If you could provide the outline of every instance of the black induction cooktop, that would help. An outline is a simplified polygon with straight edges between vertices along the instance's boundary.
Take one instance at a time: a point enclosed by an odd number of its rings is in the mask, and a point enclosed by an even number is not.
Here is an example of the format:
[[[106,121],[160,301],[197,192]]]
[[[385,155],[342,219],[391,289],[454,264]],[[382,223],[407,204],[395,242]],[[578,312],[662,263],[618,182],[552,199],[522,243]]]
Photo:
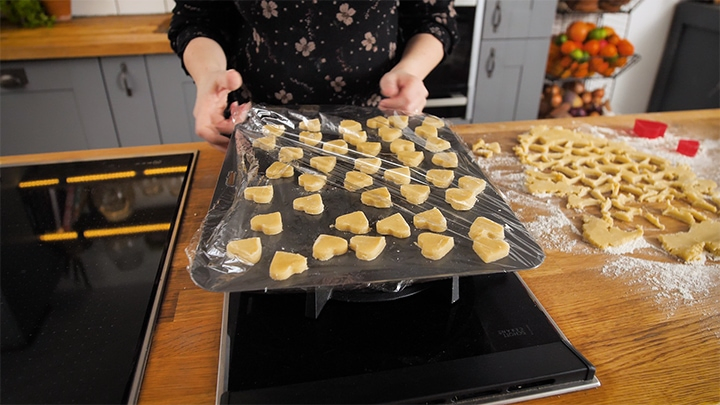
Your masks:
[[[372,301],[352,298],[366,296],[366,289],[345,291],[326,302],[317,316],[306,308],[312,297],[306,292],[227,292],[218,384],[218,403],[460,403],[465,402],[506,403],[600,386],[593,365],[570,344],[516,273],[498,273],[427,282],[410,294],[399,295],[394,299],[392,293]]]
[[[0,340],[2,344],[0,403],[82,403],[105,404],[134,402],[137,396],[181,213],[197,153],[186,153],[22,166],[0,167],[0,258],[2,301]]]

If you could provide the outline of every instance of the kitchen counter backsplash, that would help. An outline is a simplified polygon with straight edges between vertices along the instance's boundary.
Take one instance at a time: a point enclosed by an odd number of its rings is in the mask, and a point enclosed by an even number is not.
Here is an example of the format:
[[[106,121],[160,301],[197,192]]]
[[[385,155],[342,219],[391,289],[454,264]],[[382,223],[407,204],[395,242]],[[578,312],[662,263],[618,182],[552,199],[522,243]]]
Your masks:
[[[167,13],[171,12],[175,4],[175,0],[72,0],[72,16],[98,16],[121,15],[158,14]]]

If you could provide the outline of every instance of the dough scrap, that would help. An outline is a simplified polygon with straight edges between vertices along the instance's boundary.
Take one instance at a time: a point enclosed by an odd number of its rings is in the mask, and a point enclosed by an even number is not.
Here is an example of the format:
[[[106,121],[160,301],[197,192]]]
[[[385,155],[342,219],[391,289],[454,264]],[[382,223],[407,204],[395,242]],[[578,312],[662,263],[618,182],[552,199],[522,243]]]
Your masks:
[[[322,261],[327,261],[333,257],[345,254],[348,250],[348,242],[344,238],[326,234],[320,234],[316,239],[313,245],[313,258]]]
[[[267,235],[276,235],[282,232],[283,228],[282,219],[280,212],[274,212],[267,214],[259,214],[251,218],[250,222],[251,230],[255,231],[259,231]]]
[[[307,258],[299,254],[280,251],[276,251],[270,264],[269,273],[271,278],[278,281],[285,280],[293,275],[302,273],[308,269]]]
[[[641,227],[637,227],[634,231],[624,231],[614,226],[603,219],[588,215],[583,216],[583,236],[588,242],[601,249],[606,249],[610,247],[616,247],[635,240],[643,236],[643,231]]]
[[[246,187],[243,193],[245,199],[257,203],[262,204],[266,204],[271,202],[274,194],[274,190],[272,185],[265,186],[254,186]]]
[[[356,234],[365,234],[370,231],[369,222],[363,211],[356,211],[354,212],[342,215],[336,218],[335,223],[335,228],[341,231],[350,232]]]
[[[355,236],[350,239],[349,247],[355,252],[358,259],[365,261],[371,261],[377,258],[383,251],[386,245],[386,241],[384,236]]]
[[[262,245],[260,237],[250,237],[252,238],[239,239],[230,241],[227,245],[226,250],[228,254],[239,259],[244,263],[251,265],[255,264],[261,259],[262,253]]]
[[[393,236],[397,238],[408,238],[411,234],[411,230],[409,225],[400,213],[395,213],[395,214],[380,220],[376,223],[376,229],[379,234]]]
[[[426,258],[432,260],[439,260],[446,256],[454,247],[454,237],[429,232],[425,232],[418,235],[417,245],[421,248],[421,254]]]
[[[712,221],[705,221],[692,224],[687,232],[682,232],[660,235],[658,238],[662,244],[663,248],[670,253],[688,262],[693,262],[702,261],[703,257],[703,251],[707,251],[715,255],[720,255],[720,222]]]
[[[302,211],[308,214],[313,215],[317,215],[321,214],[324,210],[324,206],[322,198],[320,194],[312,194],[307,196],[299,197],[293,200],[293,209],[298,211]]]

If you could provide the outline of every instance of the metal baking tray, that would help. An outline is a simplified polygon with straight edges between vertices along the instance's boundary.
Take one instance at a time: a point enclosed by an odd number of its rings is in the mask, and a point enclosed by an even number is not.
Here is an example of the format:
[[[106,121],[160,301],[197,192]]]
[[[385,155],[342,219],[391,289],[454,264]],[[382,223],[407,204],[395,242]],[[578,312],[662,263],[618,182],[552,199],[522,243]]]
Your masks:
[[[449,142],[459,161],[452,187],[457,187],[457,179],[466,174],[484,179],[488,185],[470,211],[456,211],[445,202],[445,189],[431,186],[431,194],[426,202],[418,206],[407,203],[400,194],[399,187],[385,181],[380,170],[374,177],[373,187],[387,186],[391,193],[394,207],[383,209],[366,206],[359,201],[362,190],[352,193],[343,188],[344,174],[353,168],[355,158],[359,156],[351,145],[348,155],[337,155],[337,164],[321,193],[326,208],[321,215],[310,215],[294,210],[291,204],[296,197],[311,194],[298,185],[298,176],[304,172],[316,172],[309,164],[310,157],[328,154],[318,148],[308,146],[298,141],[299,122],[319,118],[322,124],[323,142],[342,138],[337,126],[343,119],[361,122],[369,140],[382,143],[382,168],[397,167],[399,163],[389,149],[389,143],[381,141],[376,130],[366,127],[366,119],[384,114],[377,109],[343,106],[303,106],[296,109],[255,105],[251,110],[246,121],[236,127],[225,158],[209,211],[188,251],[191,262],[189,272],[194,282],[203,289],[221,292],[309,289],[319,287],[352,288],[387,282],[413,282],[453,277],[531,269],[540,265],[545,257],[542,249],[519,220],[502,196],[475,162],[475,156],[447,124],[438,130],[438,135]],[[347,241],[354,235],[334,229],[335,217],[361,209],[368,218],[372,231],[367,235],[377,235],[374,225],[377,221],[399,211],[411,227],[412,235],[404,240],[386,235],[386,248],[374,261],[363,261],[356,258],[353,250],[324,262],[312,258],[312,245],[319,234],[324,233],[344,237]],[[444,234],[454,237],[455,247],[442,259],[435,261],[424,258],[416,244],[418,234],[427,231],[414,228],[412,220],[413,214],[437,207],[447,219],[448,229]],[[506,242],[510,245],[510,255],[495,262],[485,264],[472,249],[472,240],[467,236],[470,225],[480,215],[504,225]],[[269,266],[274,253],[279,250],[299,253],[308,258],[308,270],[281,281],[270,279]],[[303,159],[293,162],[295,174],[292,178],[271,180],[264,176],[265,169],[275,160],[280,146],[301,146],[304,151]],[[250,267],[226,254],[226,245],[230,240],[259,236],[263,246],[262,259]],[[274,237],[250,230],[250,220],[254,215],[280,211],[283,218],[283,231]],[[277,146],[271,153],[252,147],[252,140],[263,136],[262,129],[265,124],[281,124],[285,126],[285,134],[277,139]],[[274,185],[274,197],[270,204],[258,204],[244,199],[243,192],[247,186]],[[424,141],[412,131],[426,116],[410,116],[408,127],[403,130],[403,138],[416,142],[416,150],[424,150],[420,144]],[[412,170],[413,182],[424,183],[426,170],[437,167],[430,162],[432,154],[426,151],[424,163]]]

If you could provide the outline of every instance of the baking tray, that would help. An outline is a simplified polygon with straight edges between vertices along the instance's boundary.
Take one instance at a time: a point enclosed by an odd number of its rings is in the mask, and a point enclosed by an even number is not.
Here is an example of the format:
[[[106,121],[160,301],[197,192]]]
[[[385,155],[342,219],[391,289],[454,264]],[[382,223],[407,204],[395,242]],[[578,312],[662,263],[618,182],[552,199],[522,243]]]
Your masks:
[[[540,265],[545,257],[542,249],[519,220],[502,196],[475,162],[475,158],[466,145],[447,125],[438,129],[438,136],[450,142],[452,151],[456,152],[459,160],[452,187],[457,187],[457,179],[466,174],[486,180],[487,188],[478,196],[475,206],[469,211],[456,211],[445,202],[444,189],[431,186],[431,195],[425,203],[417,206],[407,203],[399,192],[399,187],[385,181],[381,170],[399,166],[387,143],[380,139],[376,129],[366,127],[367,119],[384,114],[377,109],[345,106],[303,106],[287,108],[256,105],[251,110],[246,121],[235,128],[221,171],[209,211],[188,250],[190,276],[197,285],[209,291],[225,292],[305,289],[321,287],[352,288],[391,282],[414,282],[461,276],[532,269]],[[324,150],[298,142],[299,122],[319,118],[322,124],[323,142],[342,138],[337,126],[343,119],[361,122],[369,141],[382,143],[382,169],[374,175],[374,187],[388,186],[395,206],[386,210],[366,206],[359,201],[362,190],[350,192],[343,188],[344,173],[353,169],[354,159],[360,156],[351,145],[348,155],[337,155],[337,164],[320,193],[326,209],[319,215],[310,215],[294,210],[292,202],[297,197],[311,194],[298,185],[298,176],[303,173],[318,173],[308,164],[312,156],[328,155]],[[356,258],[353,250],[324,262],[312,258],[312,245],[319,234],[324,233],[343,237],[348,240],[355,235],[334,229],[335,217],[361,209],[369,219],[371,230],[368,235],[377,235],[374,226],[377,221],[399,211],[411,227],[412,235],[404,240],[386,235],[386,248],[374,261],[363,261]],[[442,259],[435,261],[424,258],[416,244],[418,234],[428,231],[416,229],[412,221],[413,214],[437,207],[447,219],[448,229],[444,234],[454,237],[455,247]],[[509,256],[494,262],[484,263],[472,249],[472,240],[467,236],[470,225],[479,215],[504,225],[505,240],[510,246]],[[308,258],[308,270],[281,281],[270,279],[269,266],[274,253],[280,250],[301,254]],[[291,163],[296,173],[291,178],[271,180],[264,176],[265,169],[277,159],[278,149],[283,146],[303,147],[304,157]],[[262,259],[250,267],[226,253],[226,245],[230,240],[259,236],[263,246]],[[283,218],[283,230],[279,235],[269,236],[250,230],[250,220],[254,215],[280,211]],[[265,124],[283,124],[286,132],[277,139],[277,146],[271,153],[251,146],[253,140],[264,136],[262,129]],[[270,204],[258,204],[244,199],[243,192],[246,187],[273,184],[274,197]],[[409,116],[409,126],[403,130],[403,138],[416,142],[416,150],[424,150],[421,144],[425,141],[412,132],[427,116]],[[432,153],[425,151],[425,161],[412,170],[413,183],[424,183],[426,170],[437,167],[431,163]]]

